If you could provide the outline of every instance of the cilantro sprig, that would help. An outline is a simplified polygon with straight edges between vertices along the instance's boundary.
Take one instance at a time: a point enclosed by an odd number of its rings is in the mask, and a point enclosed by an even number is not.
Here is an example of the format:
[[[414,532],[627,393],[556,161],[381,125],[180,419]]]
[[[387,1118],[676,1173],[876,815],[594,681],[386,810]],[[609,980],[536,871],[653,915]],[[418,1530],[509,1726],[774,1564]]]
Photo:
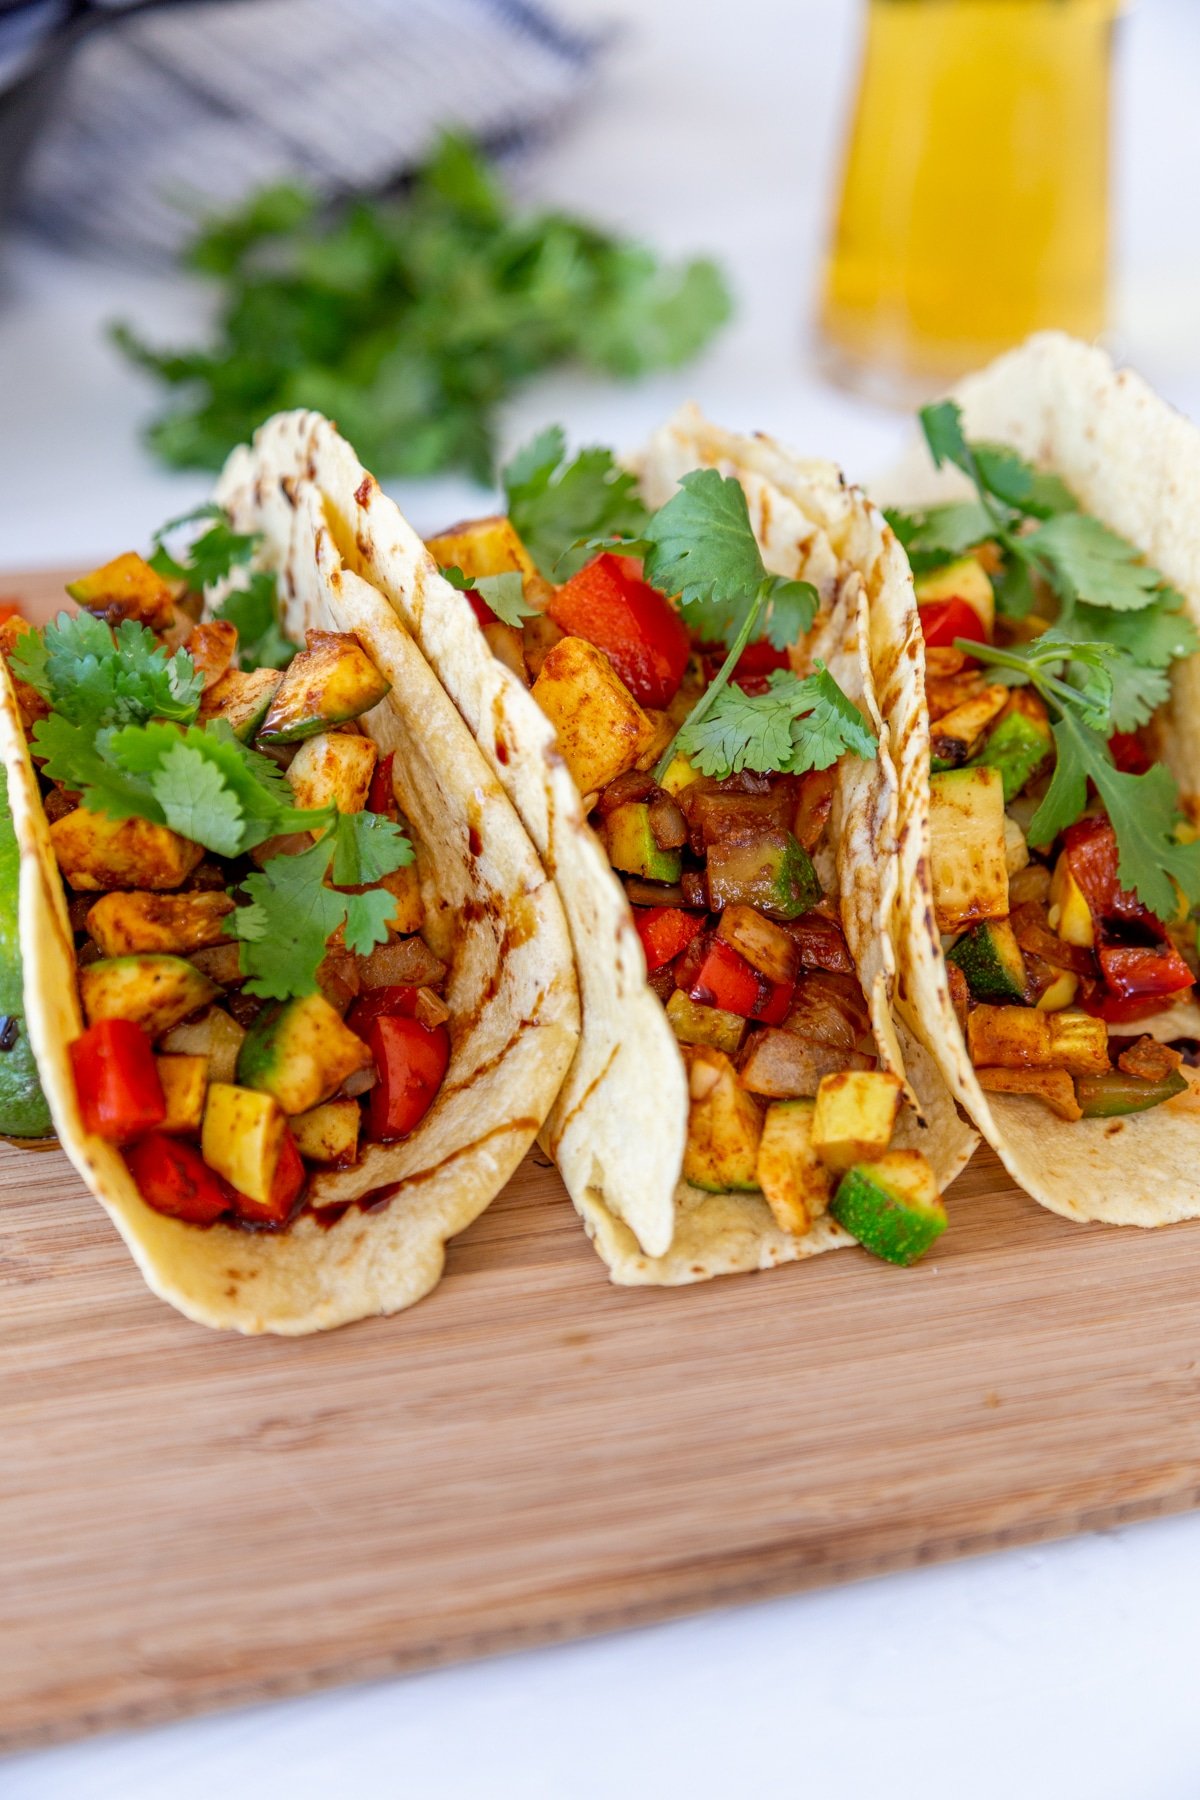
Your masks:
[[[641,535],[650,517],[637,492],[636,477],[620,469],[610,449],[597,446],[585,448],[568,461],[563,427],[553,424],[515,454],[501,472],[510,520],[546,579],[564,581],[587,561],[592,540],[612,538],[635,539]]]
[[[250,668],[283,668],[297,652],[298,647],[285,637],[280,627],[276,578],[270,570],[251,566],[262,542],[258,534],[235,532],[224,510],[214,503],[206,503],[170,521],[155,534],[151,566],[168,579],[183,581],[193,593],[232,579],[233,583],[212,615],[236,626],[241,661]],[[175,554],[167,541],[193,523],[206,526]]]
[[[97,726],[135,722],[154,717],[189,722],[197,715],[203,680],[188,654],[182,648],[169,657],[150,629],[131,620],[121,621],[114,633],[104,621],[85,611],[73,614],[64,611],[42,629],[21,634],[9,658],[16,676],[30,684],[65,720]]]
[[[749,696],[736,686],[726,687],[703,716],[691,719],[676,739],[676,750],[687,756],[702,775],[724,778],[746,769],[761,772],[798,773],[830,767],[847,749],[867,761],[875,758],[877,743],[862,716],[818,658],[813,673],[802,679],[791,672],[777,671],[768,678],[767,691]]]
[[[515,628],[534,615],[537,609],[528,603],[524,596],[523,579],[519,571],[511,570],[485,577],[469,578],[455,564],[441,567],[441,574],[454,587],[463,593],[477,592],[501,622]]]

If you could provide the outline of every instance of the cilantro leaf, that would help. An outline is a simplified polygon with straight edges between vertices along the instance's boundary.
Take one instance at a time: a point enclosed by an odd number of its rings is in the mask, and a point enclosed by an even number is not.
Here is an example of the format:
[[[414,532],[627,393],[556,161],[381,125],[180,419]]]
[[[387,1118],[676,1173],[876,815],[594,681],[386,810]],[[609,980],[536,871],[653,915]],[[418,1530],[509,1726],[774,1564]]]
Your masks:
[[[996,499],[1024,514],[1044,518],[1078,510],[1078,503],[1061,479],[1053,474],[1039,471],[1009,446],[985,442],[971,444],[976,470],[983,485]]]
[[[924,574],[950,563],[991,536],[995,526],[990,516],[978,501],[960,501],[916,511],[893,508],[885,510],[885,516],[905,551],[914,574]]]
[[[1038,558],[1046,568],[1060,600],[1068,604],[1077,600],[1118,611],[1137,611],[1153,604],[1163,579],[1158,572],[1141,561],[1137,549],[1097,519],[1083,513],[1065,513],[1044,522],[1023,541],[1026,551]]]
[[[333,846],[324,838],[307,851],[270,858],[259,873],[248,876],[242,886],[250,897],[249,906],[239,906],[226,923],[241,941],[240,961],[248,991],[262,998],[282,1000],[317,990],[316,971],[326,953],[327,940],[346,917],[346,897],[323,884]],[[388,895],[389,912],[393,903]]]
[[[374,889],[362,894],[345,896],[345,927],[344,938],[347,949],[366,956],[377,945],[385,943],[388,937],[388,923],[395,911],[395,900],[385,889]]]
[[[195,718],[203,680],[186,651],[179,649],[170,658],[149,628],[130,620],[122,621],[114,633],[104,621],[84,611],[72,615],[64,611],[37,633],[23,633],[13,652],[13,670],[37,689],[63,718],[98,729],[109,724],[141,721],[153,716],[182,720]]]
[[[244,822],[240,802],[224,781],[221,770],[192,746],[177,740],[158,763],[152,782],[153,794],[163,810],[166,824],[174,831],[220,855],[233,856],[243,848]]]
[[[147,781],[116,768],[107,759],[95,733],[86,726],[76,725],[57,713],[37,722],[30,743],[35,754],[44,759],[44,773],[51,779],[62,783],[70,791],[78,792],[85,807],[117,820],[140,816],[160,825],[166,821]]]
[[[648,515],[637,493],[636,477],[620,469],[610,449],[597,446],[581,450],[572,461],[567,461],[565,434],[561,426],[549,426],[516,454],[501,472],[510,520],[546,579],[564,581],[588,560],[591,540],[639,537]]]
[[[285,636],[280,625],[277,588],[274,575],[265,569],[250,573],[245,585],[231,588],[214,611],[214,616],[233,624],[238,632],[239,661],[245,668],[284,668],[298,652],[299,647]]]
[[[207,586],[227,578],[235,567],[246,565],[251,561],[259,542],[258,535],[235,533],[224,510],[217,503],[207,502],[169,521],[153,535],[154,551],[150,559],[151,566],[165,578],[186,581],[189,591],[200,592]],[[176,558],[167,547],[166,539],[185,526],[203,522],[209,528],[193,538],[184,553],[187,560]]]
[[[682,728],[676,747],[705,775],[721,779],[745,769],[796,774],[829,767],[847,750],[869,760],[875,756],[878,742],[860,713],[819,660],[814,673],[802,679],[790,672],[776,671],[763,694],[747,695],[737,685],[725,688],[704,717]]]
[[[523,621],[535,615],[538,610],[524,599],[523,580],[519,571],[507,571],[491,576],[478,578],[474,586],[500,621],[512,627],[519,627]]]
[[[414,852],[411,844],[399,825],[380,814],[364,811],[351,814],[338,813],[332,846],[332,877],[337,886],[353,886],[373,883],[412,862]]]
[[[181,744],[217,772],[222,790],[233,798],[242,819],[240,839],[232,849],[226,848],[231,812],[223,800],[219,815],[210,822],[202,811],[195,811],[186,835],[217,853],[231,855],[245,851],[272,836],[322,825],[332,815],[327,811],[306,811],[294,807],[292,792],[278,766],[238,741],[227,721],[216,718],[202,727],[192,726],[182,735],[170,726],[154,724],[127,728],[111,735],[105,748],[108,759],[121,769],[149,776],[151,789],[160,802],[159,775],[170,752]]]

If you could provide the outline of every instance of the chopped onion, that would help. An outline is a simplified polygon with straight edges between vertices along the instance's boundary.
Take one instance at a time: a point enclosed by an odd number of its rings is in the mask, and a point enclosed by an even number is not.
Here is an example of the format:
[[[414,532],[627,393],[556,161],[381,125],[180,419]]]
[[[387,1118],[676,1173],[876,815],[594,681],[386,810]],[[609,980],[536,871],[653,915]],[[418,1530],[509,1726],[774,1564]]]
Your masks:
[[[353,1071],[344,1081],[339,1091],[342,1096],[349,1098],[355,1098],[369,1091],[378,1081],[378,1071],[372,1062],[367,1066]]]
[[[683,812],[672,797],[660,789],[655,789],[648,805],[648,821],[651,833],[659,849],[667,850],[680,848],[688,842],[688,827]]]
[[[431,1030],[447,1022],[450,1017],[450,1010],[440,996],[431,987],[423,986],[418,989],[415,1005],[415,1015],[419,1023]]]
[[[601,819],[607,818],[616,808],[624,804],[646,800],[654,791],[655,787],[652,775],[633,769],[625,772],[612,781],[600,794],[595,804],[595,809]]]
[[[771,1098],[814,1097],[822,1077],[846,1070],[865,1070],[874,1066],[875,1058],[825,1042],[805,1041],[789,1029],[766,1028],[752,1034],[740,1071],[741,1084],[752,1092]]]
[[[360,963],[360,974],[363,988],[394,985],[436,987],[445,977],[446,965],[438,959],[420,937],[414,935],[378,946]]]
[[[768,919],[755,909],[744,905],[735,904],[723,910],[717,935],[733,946],[754,969],[775,982],[791,983],[795,980],[800,960],[798,948],[789,932]]]
[[[802,976],[797,985],[785,1028],[805,1039],[830,1045],[842,1051],[851,1052],[859,1042],[868,1038],[870,1029],[869,1014],[856,978],[817,971]]]

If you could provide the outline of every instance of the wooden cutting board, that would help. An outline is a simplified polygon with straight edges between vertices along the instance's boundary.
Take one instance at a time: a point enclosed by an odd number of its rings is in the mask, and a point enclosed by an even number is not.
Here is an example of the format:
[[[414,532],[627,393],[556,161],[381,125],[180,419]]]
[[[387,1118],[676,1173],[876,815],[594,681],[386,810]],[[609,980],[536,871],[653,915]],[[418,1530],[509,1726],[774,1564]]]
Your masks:
[[[904,1272],[850,1250],[784,1269],[674,1291],[615,1290],[589,1247],[555,1173],[531,1158],[492,1208],[452,1248],[443,1285],[409,1313],[301,1341],[215,1335],[188,1323],[148,1294],[113,1229],[59,1154],[0,1149],[0,1740],[5,1748],[497,1651],[1197,1505],[1200,1480],[1200,1224],[1152,1234],[1071,1225],[1034,1207],[983,1153],[949,1193],[952,1226],[933,1259]],[[10,577],[0,587],[41,599],[51,588]]]

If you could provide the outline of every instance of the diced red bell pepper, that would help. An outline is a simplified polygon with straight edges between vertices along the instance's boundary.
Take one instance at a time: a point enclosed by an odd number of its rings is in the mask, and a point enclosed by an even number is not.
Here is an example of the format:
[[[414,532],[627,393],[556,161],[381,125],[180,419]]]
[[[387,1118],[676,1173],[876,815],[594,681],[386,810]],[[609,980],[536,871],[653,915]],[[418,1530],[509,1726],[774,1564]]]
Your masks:
[[[1102,945],[1096,952],[1107,990],[1084,1004],[1087,1010],[1113,1023],[1145,1018],[1183,997],[1192,988],[1193,978],[1187,964],[1172,943],[1168,940],[1151,946],[1118,944]]]
[[[1114,732],[1108,740],[1108,748],[1118,770],[1135,775],[1145,774],[1150,768],[1153,761],[1135,732]]]
[[[766,638],[747,645],[733,671],[731,680],[744,688],[753,691],[766,691],[768,676],[774,672],[787,669],[791,666],[787,650],[778,650]]]
[[[368,1027],[366,1038],[374,1057],[379,1078],[367,1098],[367,1127],[369,1136],[378,1140],[389,1140],[406,1136],[419,1124],[433,1101],[443,1079],[449,1059],[449,1035],[444,1025],[429,1029],[415,1019],[397,1015],[378,1016]]]
[[[604,552],[559,588],[549,607],[550,616],[565,633],[587,639],[604,653],[640,705],[665,708],[679,689],[691,649],[686,628],[668,599],[641,578],[639,566],[629,559]]]
[[[704,925],[702,915],[667,906],[657,907],[637,907],[633,909],[634,920],[645,955],[648,974],[653,974],[681,954]]]
[[[482,626],[497,622],[497,616],[482,594],[475,587],[466,591],[466,596],[478,622]]]
[[[395,815],[396,810],[393,783],[394,752],[389,752],[377,760],[368,789],[367,809],[374,813]]]
[[[236,1190],[232,1190],[234,1203],[239,1216],[246,1222],[273,1225],[284,1225],[290,1217],[306,1181],[305,1166],[290,1131],[285,1130],[268,1199],[265,1204]]]
[[[677,971],[675,984],[695,1001],[769,1024],[781,1024],[791,1007],[795,983],[775,982],[758,972],[730,945],[722,939],[707,935],[693,940]]]
[[[1106,816],[1083,818],[1067,828],[1063,835],[1063,852],[1072,875],[1082,894],[1095,921],[1118,920],[1145,923],[1155,918],[1132,892],[1121,888],[1118,875],[1119,854],[1114,829]]]
[[[93,1024],[69,1046],[80,1110],[86,1130],[111,1142],[126,1143],[158,1126],[166,1115],[166,1105],[148,1034],[138,1025],[128,1020],[106,1019]]]
[[[365,1039],[372,1023],[380,1017],[393,1016],[415,1017],[419,987],[407,985],[390,985],[372,988],[355,1000],[346,1016],[346,1022],[349,1028]]]
[[[986,641],[988,635],[978,612],[966,601],[956,597],[919,606],[919,618],[927,647],[952,647],[958,637],[977,642]]]
[[[160,1133],[152,1133],[129,1148],[124,1158],[146,1204],[160,1212],[196,1225],[208,1225],[234,1208],[237,1197],[227,1182],[207,1165],[198,1149],[187,1141]]]
[[[20,601],[0,601],[0,623],[4,623],[15,617],[23,617]]]

